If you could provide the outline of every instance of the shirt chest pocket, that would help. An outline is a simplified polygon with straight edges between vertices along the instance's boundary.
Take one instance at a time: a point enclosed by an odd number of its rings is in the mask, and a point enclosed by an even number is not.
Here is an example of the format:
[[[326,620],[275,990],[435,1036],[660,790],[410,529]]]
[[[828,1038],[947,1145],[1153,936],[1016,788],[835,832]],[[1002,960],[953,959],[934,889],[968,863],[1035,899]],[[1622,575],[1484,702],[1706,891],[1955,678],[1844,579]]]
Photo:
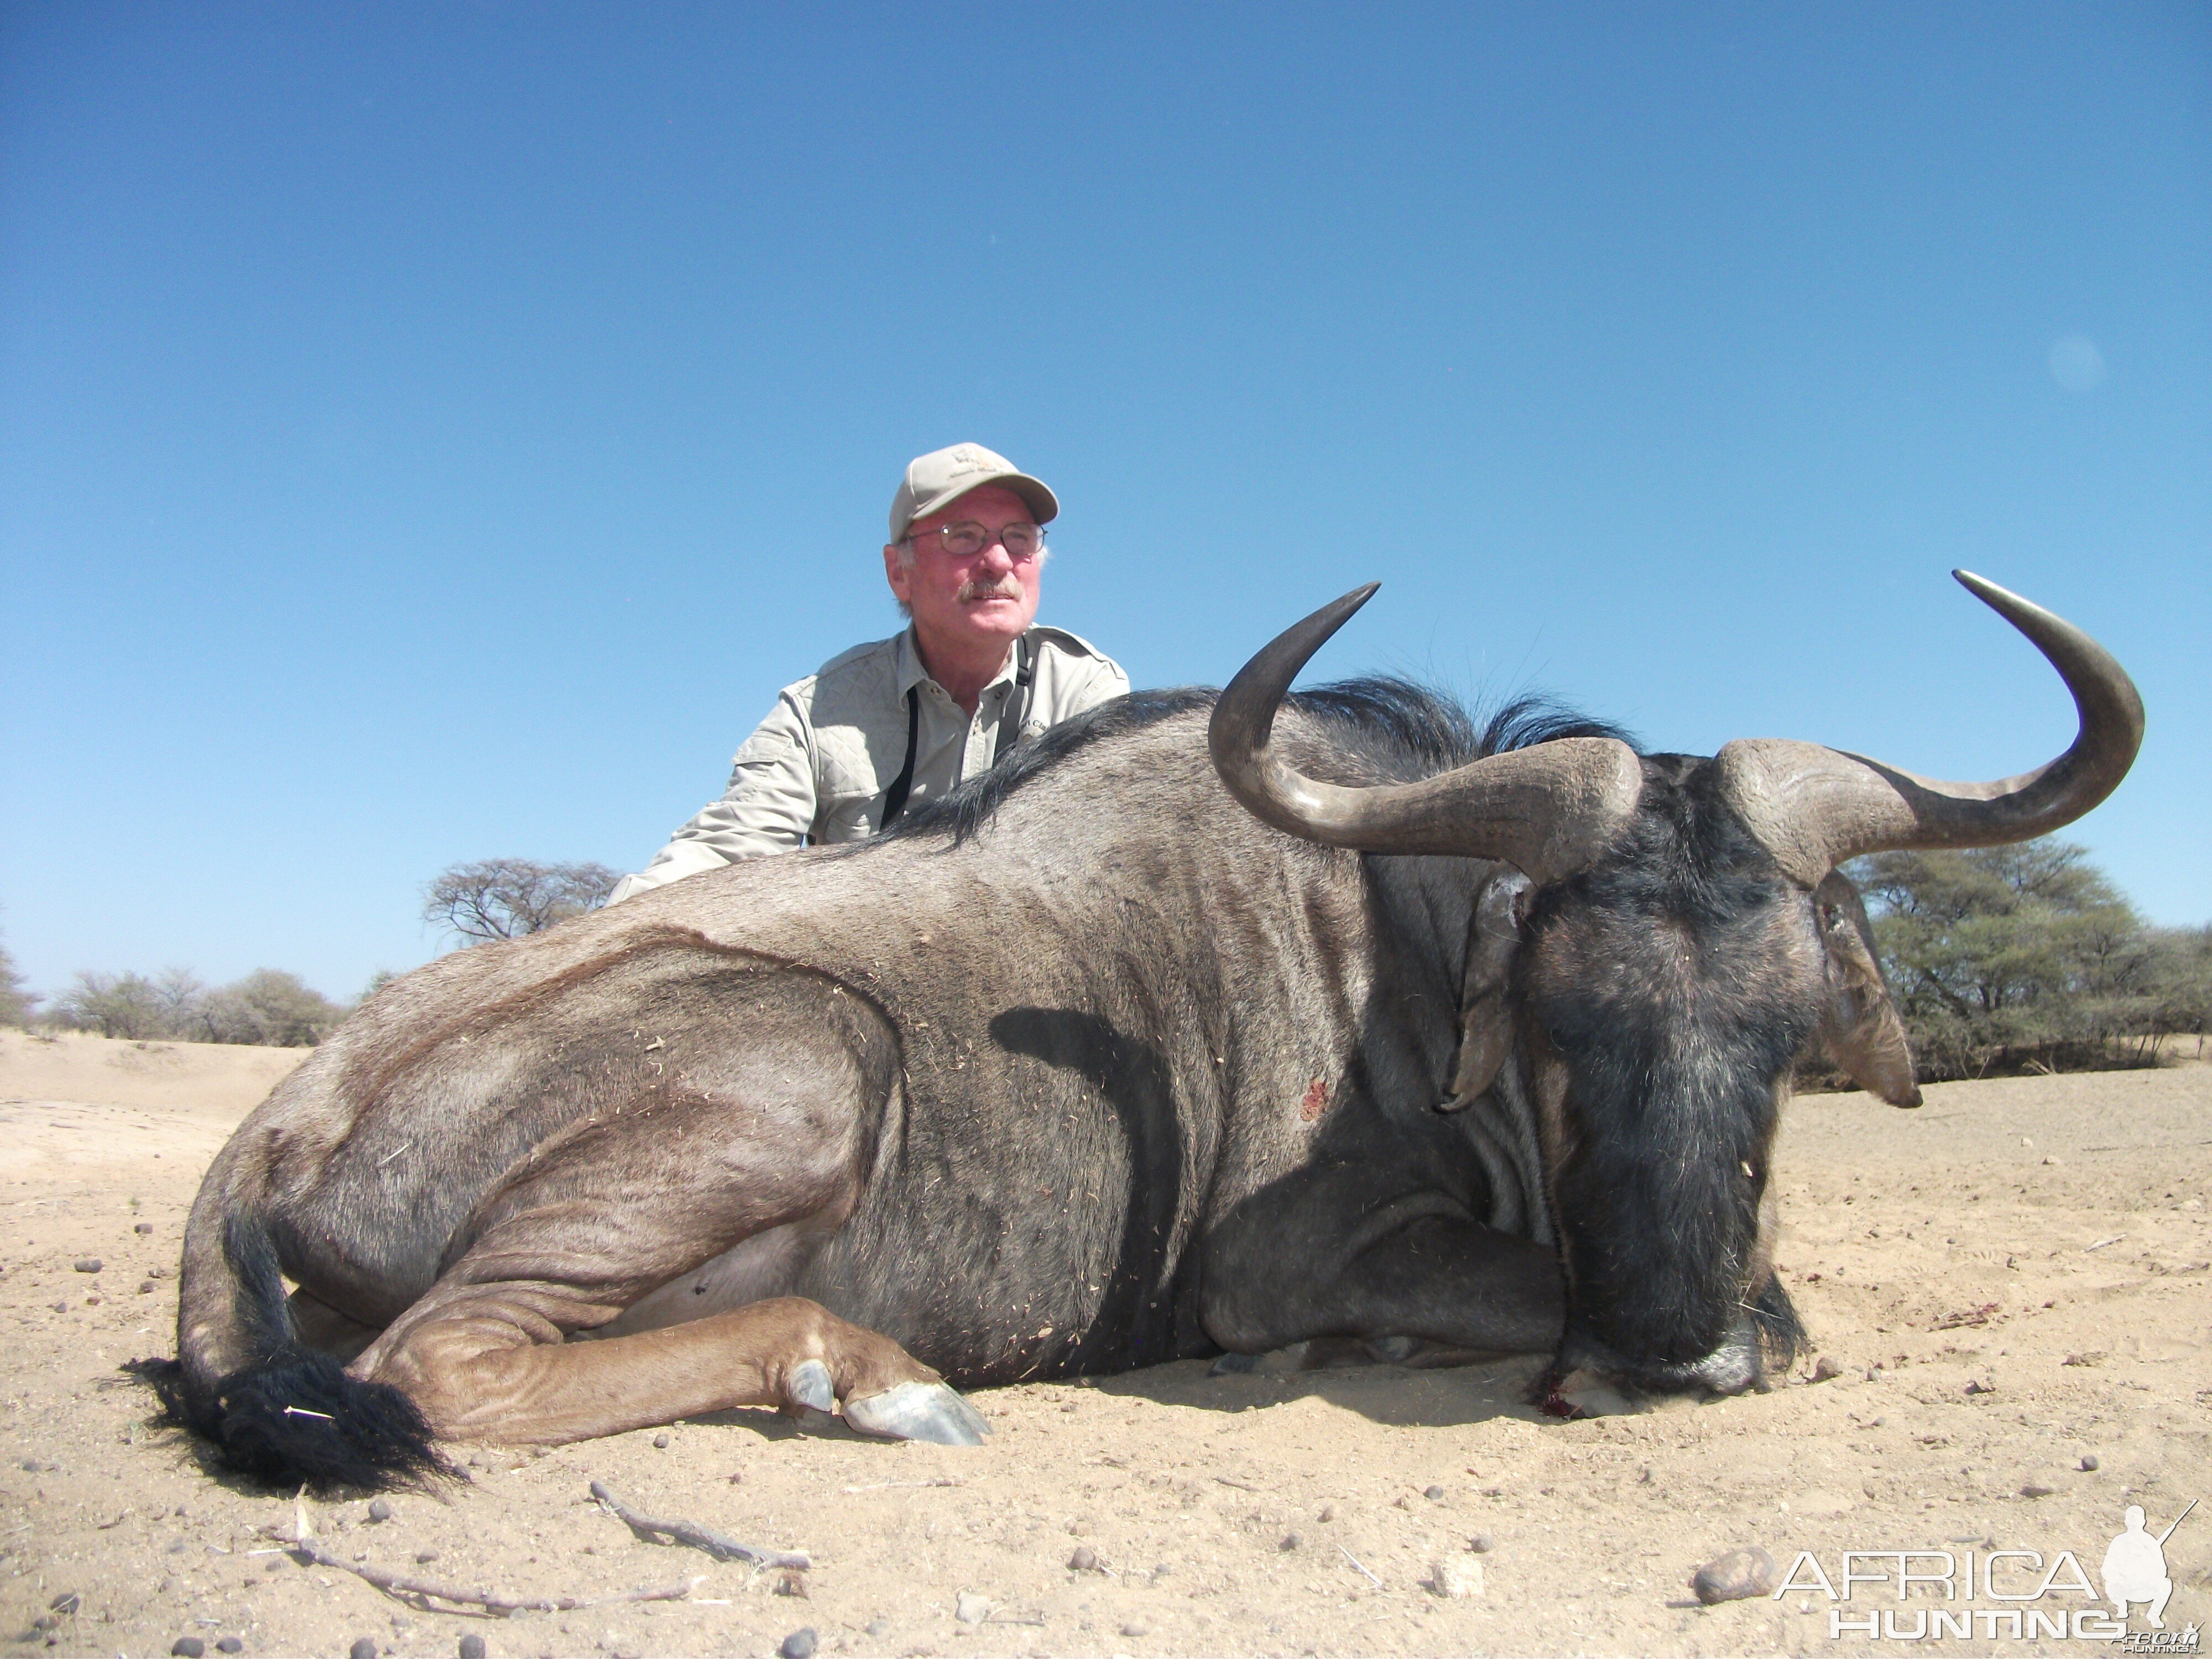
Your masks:
[[[861,840],[874,831],[884,788],[861,744],[824,744],[822,749],[814,834],[818,842],[833,843]]]

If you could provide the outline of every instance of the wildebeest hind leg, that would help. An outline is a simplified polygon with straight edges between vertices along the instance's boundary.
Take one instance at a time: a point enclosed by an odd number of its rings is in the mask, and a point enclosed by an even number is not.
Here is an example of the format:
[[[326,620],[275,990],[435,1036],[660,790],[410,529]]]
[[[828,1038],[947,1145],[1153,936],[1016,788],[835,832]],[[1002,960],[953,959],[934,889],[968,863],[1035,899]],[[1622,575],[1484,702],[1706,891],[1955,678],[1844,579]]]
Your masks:
[[[877,1104],[896,1081],[883,1044],[848,997],[804,984],[756,987],[748,998],[758,1006],[781,989],[808,1018],[773,1026],[735,1054],[720,1043],[715,1061],[696,1058],[688,1034],[666,1019],[667,1081],[580,1119],[524,1158],[487,1193],[453,1243],[438,1280],[348,1367],[357,1378],[393,1384],[413,1400],[440,1436],[515,1443],[559,1443],[751,1404],[827,1409],[839,1398],[855,1427],[896,1437],[974,1444],[982,1431],[981,1417],[896,1343],[767,1284],[754,1302],[661,1328],[584,1340],[655,1289],[772,1229],[834,1230],[853,1209],[870,1158]]]
[[[907,1437],[975,1444],[983,1430],[981,1419],[930,1370],[888,1339],[849,1323],[804,1297],[775,1298],[685,1323],[605,1340],[562,1342],[546,1326],[551,1301],[539,1287],[495,1284],[454,1300],[376,1361],[369,1376],[398,1385],[420,1405],[441,1437],[509,1443],[561,1444],[746,1405],[828,1409],[841,1397],[854,1425]]]

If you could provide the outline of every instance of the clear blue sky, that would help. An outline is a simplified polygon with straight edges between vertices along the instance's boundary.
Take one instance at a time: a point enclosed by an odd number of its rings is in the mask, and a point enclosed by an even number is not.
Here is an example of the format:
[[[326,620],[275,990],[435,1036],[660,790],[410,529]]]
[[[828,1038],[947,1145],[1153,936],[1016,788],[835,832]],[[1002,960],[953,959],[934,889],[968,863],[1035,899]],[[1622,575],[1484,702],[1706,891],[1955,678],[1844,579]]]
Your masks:
[[[787,681],[898,623],[879,574],[885,507],[908,455],[963,439],[1004,450],[1063,496],[1043,613],[1119,656],[1138,684],[1218,683],[1287,621],[1364,580],[1385,585],[1315,672],[1410,671],[1468,693],[1546,687],[1684,751],[1753,734],[1818,739],[1952,777],[2013,772],[2064,746],[2071,705],[2035,653],[1945,576],[1965,564],[2083,623],[2137,675],[2151,736],[2122,792],[2075,830],[2156,921],[2212,917],[2212,8],[2199,4],[855,7],[378,4],[6,4],[0,33],[0,929],[34,986],[52,992],[76,969],[289,967],[339,997],[440,948],[416,919],[422,883],[449,862],[506,854],[635,867],[726,780],[728,757]]]

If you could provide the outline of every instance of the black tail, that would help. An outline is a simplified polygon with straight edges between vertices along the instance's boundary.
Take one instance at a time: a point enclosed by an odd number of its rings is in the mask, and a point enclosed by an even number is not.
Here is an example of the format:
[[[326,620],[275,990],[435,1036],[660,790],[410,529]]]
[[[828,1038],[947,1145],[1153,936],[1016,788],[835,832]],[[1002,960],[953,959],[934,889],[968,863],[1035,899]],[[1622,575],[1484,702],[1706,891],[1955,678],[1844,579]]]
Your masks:
[[[129,1368],[155,1389],[172,1418],[213,1442],[226,1466],[275,1486],[377,1490],[422,1486],[465,1477],[438,1452],[429,1425],[412,1400],[392,1385],[353,1379],[333,1357],[301,1346],[292,1327],[274,1244],[258,1217],[234,1216],[224,1224],[223,1253],[234,1282],[234,1314],[254,1358],[220,1378],[198,1382],[179,1361],[142,1361]]]

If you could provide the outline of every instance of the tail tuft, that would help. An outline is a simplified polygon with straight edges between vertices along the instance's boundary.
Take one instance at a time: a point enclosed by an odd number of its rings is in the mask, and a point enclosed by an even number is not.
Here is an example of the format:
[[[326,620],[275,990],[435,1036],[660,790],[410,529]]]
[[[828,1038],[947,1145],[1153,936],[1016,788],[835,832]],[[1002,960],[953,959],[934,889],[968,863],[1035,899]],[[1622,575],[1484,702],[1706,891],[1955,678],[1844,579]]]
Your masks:
[[[425,1486],[438,1481],[465,1478],[438,1452],[429,1425],[411,1398],[392,1385],[354,1378],[331,1356],[293,1345],[254,1367],[224,1379],[217,1385],[213,1437],[228,1466],[274,1485],[304,1481],[319,1490],[336,1486],[369,1489]]]
[[[467,1477],[440,1454],[427,1420],[410,1397],[390,1385],[355,1380],[333,1358],[292,1345],[266,1362],[221,1380],[205,1402],[194,1402],[178,1360],[155,1358],[133,1360],[123,1368],[155,1391],[170,1420],[210,1440],[225,1466],[270,1485],[290,1487],[303,1482],[319,1493],[336,1488],[366,1490],[422,1489]]]

